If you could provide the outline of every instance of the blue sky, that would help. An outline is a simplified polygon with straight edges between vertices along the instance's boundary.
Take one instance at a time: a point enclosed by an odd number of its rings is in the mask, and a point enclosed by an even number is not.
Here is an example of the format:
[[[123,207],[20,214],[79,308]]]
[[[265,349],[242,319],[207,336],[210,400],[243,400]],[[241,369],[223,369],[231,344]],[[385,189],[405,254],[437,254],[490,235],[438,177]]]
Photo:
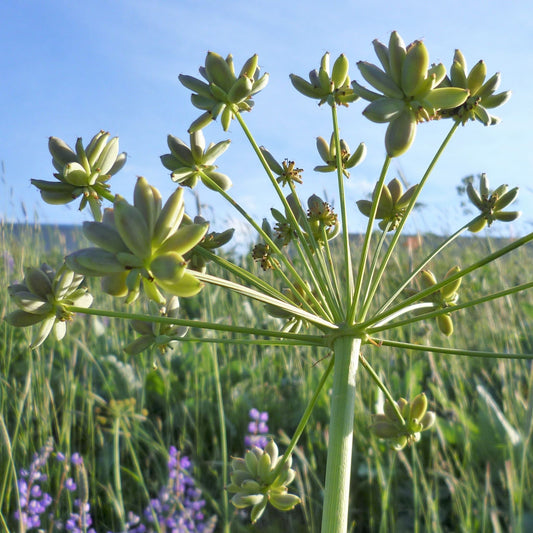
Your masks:
[[[501,1],[393,2],[318,1],[294,2],[271,0],[267,2],[223,1],[118,0],[108,1],[39,0],[14,2],[6,0],[0,4],[0,55],[2,123],[0,130],[0,216],[5,220],[24,220],[22,202],[30,221],[37,215],[40,222],[77,223],[90,215],[77,212],[77,202],[67,207],[45,205],[30,184],[30,178],[51,179],[53,171],[46,141],[50,135],[59,136],[73,146],[79,135],[87,142],[100,128],[120,137],[120,146],[130,155],[126,167],[112,179],[113,191],[131,199],[136,176],[143,175],[166,196],[175,188],[158,157],[167,151],[166,137],[169,132],[188,141],[187,128],[199,112],[189,103],[189,93],[178,81],[179,73],[196,74],[208,50],[234,55],[237,67],[255,52],[263,70],[270,73],[270,85],[256,97],[256,108],[245,117],[259,144],[265,145],[280,160],[290,158],[305,170],[304,197],[314,193],[335,199],[335,176],[311,172],[320,162],[314,142],[317,135],[328,138],[331,132],[329,111],[293,91],[288,76],[291,72],[304,76],[318,65],[323,52],[330,51],[333,58],[343,51],[351,61],[350,77],[361,80],[355,64],[360,59],[378,63],[371,43],[375,37],[386,43],[391,31],[398,30],[406,42],[422,38],[429,49],[431,60],[450,66],[455,48],[460,48],[470,65],[484,58],[489,73],[502,72],[501,90],[513,89],[513,98],[497,111],[503,123],[491,128],[474,122],[459,130],[421,197],[427,208],[416,217],[412,229],[451,231],[462,221],[455,188],[467,174],[486,172],[492,185],[507,183],[521,186],[519,208],[525,213],[513,232],[531,231],[533,200],[533,136],[530,121],[533,59],[533,6],[530,1]],[[269,215],[269,207],[278,205],[266,179],[235,121],[225,134],[217,122],[203,130],[208,142],[232,138],[232,147],[218,160],[219,170],[231,176],[234,185],[230,193],[258,219]],[[370,123],[361,114],[364,104],[356,103],[340,114],[341,135],[354,148],[363,140],[369,149],[366,161],[353,171],[347,190],[351,231],[362,231],[365,219],[355,209],[355,201],[366,196],[377,178],[384,157],[384,125]],[[416,183],[451,124],[445,121],[420,126],[413,149],[392,163],[390,179],[401,172],[411,184]],[[207,208],[204,214],[220,228],[238,224],[238,216],[212,192],[200,186],[196,189]],[[186,195],[190,213],[194,215],[194,196]]]

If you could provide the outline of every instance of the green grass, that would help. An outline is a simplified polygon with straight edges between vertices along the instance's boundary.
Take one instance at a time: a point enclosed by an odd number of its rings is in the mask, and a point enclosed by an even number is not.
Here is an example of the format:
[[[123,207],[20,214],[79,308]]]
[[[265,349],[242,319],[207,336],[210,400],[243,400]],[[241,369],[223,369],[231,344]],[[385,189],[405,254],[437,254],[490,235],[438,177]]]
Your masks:
[[[121,519],[130,510],[139,514],[166,479],[166,452],[172,444],[191,457],[210,512],[218,514],[220,532],[227,519],[231,531],[319,531],[329,415],[329,395],[324,392],[298,446],[295,462],[299,475],[295,484],[304,504],[285,515],[269,509],[255,527],[231,507],[224,518],[223,459],[216,389],[222,394],[229,455],[242,455],[250,407],[270,412],[269,427],[283,450],[327,364],[327,350],[239,344],[235,346],[182,342],[172,354],[147,353],[132,358],[121,350],[134,336],[126,322],[77,316],[61,344],[50,338],[34,352],[28,349],[32,332],[0,325],[0,530],[17,531],[13,516],[18,503],[15,477],[50,436],[60,452],[82,452],[89,475],[90,499],[97,532],[119,531]],[[533,430],[533,367],[529,361],[486,359],[417,352],[366,345],[363,352],[397,396],[411,397],[424,390],[439,418],[436,427],[423,435],[416,447],[396,453],[369,432],[370,418],[380,397],[370,377],[361,369],[358,380],[350,520],[356,532],[424,531],[443,532],[529,531],[533,529],[533,456],[530,438]],[[389,339],[499,352],[533,353],[533,294],[521,294],[458,313],[454,321],[456,331],[451,340],[441,336],[434,321],[425,321],[392,332]],[[46,247],[42,228],[28,226],[18,235],[9,224],[0,225],[0,244],[14,261],[10,270],[6,255],[0,259],[0,316],[11,310],[6,286],[23,276],[21,267],[45,262],[58,267],[66,250],[66,242],[59,232],[52,235],[53,248]],[[197,299],[181,300],[184,313],[192,317],[262,327],[273,322],[258,303],[249,303],[218,288],[207,287]],[[527,246],[463,279],[461,299],[493,292],[526,280],[526,269],[533,259],[533,247]],[[474,237],[453,245],[433,268],[439,280],[454,263],[466,266],[500,243]],[[386,293],[391,294],[399,274],[424,257],[435,238],[425,237],[425,244],[409,257],[406,248],[386,276]],[[120,308],[121,303],[94,291],[96,308]],[[59,470],[50,469],[50,484],[59,487]],[[64,500],[60,512],[66,513],[72,503]]]

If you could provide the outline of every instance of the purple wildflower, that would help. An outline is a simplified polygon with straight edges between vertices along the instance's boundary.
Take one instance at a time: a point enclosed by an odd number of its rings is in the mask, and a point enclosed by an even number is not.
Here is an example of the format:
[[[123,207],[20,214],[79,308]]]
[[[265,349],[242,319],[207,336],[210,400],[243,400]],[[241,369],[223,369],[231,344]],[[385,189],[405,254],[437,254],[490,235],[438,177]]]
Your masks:
[[[252,420],[248,425],[248,434],[246,435],[244,440],[246,449],[255,446],[264,449],[269,440],[266,434],[268,433],[269,429],[266,423],[268,420],[268,412],[261,412],[255,408],[249,410],[249,415]]]

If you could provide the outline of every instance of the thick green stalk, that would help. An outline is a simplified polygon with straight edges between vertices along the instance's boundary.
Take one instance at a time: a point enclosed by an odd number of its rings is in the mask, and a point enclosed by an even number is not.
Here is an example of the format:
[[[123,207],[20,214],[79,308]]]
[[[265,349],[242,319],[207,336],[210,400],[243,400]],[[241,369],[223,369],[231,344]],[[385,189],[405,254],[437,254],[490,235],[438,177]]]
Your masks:
[[[336,339],[333,346],[335,356],[334,373],[331,406],[331,412],[323,514],[322,521],[322,533],[346,533],[348,524],[350,483],[354,419],[356,384],[356,378],[361,342],[361,338],[347,337],[342,336]]]

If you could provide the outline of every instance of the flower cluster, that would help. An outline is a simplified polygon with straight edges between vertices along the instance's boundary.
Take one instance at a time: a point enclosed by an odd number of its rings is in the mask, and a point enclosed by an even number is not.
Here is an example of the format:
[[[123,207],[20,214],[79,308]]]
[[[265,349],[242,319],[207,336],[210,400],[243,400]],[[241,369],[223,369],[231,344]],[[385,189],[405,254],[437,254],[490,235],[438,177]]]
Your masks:
[[[14,518],[21,526],[23,531],[29,531],[33,529],[42,528],[48,523],[50,531],[54,526],[58,530],[65,530],[74,533],[96,533],[95,529],[91,527],[92,521],[88,499],[87,477],[82,457],[77,453],[72,454],[70,462],[76,471],[76,482],[73,477],[68,477],[70,465],[63,454],[59,452],[55,454],[56,459],[63,464],[64,473],[62,482],[55,499],[47,492],[43,490],[43,483],[47,483],[48,477],[43,471],[53,450],[51,439],[46,444],[34,458],[28,469],[22,469],[19,473],[18,487],[19,507],[14,513]],[[74,499],[74,509],[64,522],[59,519],[55,519],[54,515],[47,511],[53,502],[58,503],[63,489],[78,497]]]
[[[287,511],[292,509],[301,502],[299,497],[288,492],[288,486],[294,479],[297,473],[292,467],[292,456],[288,456],[287,460],[283,463],[283,457],[279,456],[278,448],[273,440],[269,440],[264,449],[254,446],[246,452],[244,458],[233,458],[232,462],[231,483],[227,486],[227,491],[234,494],[231,501],[236,508],[241,509],[252,507],[251,514],[251,521],[256,522],[261,516],[269,503],[278,510]]]
[[[427,397],[424,393],[420,393],[410,402],[403,398],[393,404],[388,400],[385,401],[384,408],[384,413],[374,415],[374,420],[371,429],[378,437],[391,440],[392,445],[394,449],[399,450],[420,440],[420,433],[428,429],[433,426],[436,420],[436,414],[431,411],[427,411],[428,403]]]
[[[74,272],[64,265],[56,272],[44,262],[40,268],[29,267],[24,270],[25,276],[23,282],[10,285],[8,291],[10,296],[19,309],[8,314],[5,319],[11,326],[24,327],[40,324],[39,329],[30,346],[34,348],[42,344],[53,329],[57,339],[61,340],[65,335],[67,322],[71,321],[74,315],[66,309],[68,305],[75,305],[82,307],[88,307],[92,304],[93,298],[82,284],[84,277]]]
[[[190,473],[192,465],[188,457],[180,456],[180,452],[172,445],[169,450],[168,471],[168,482],[160,491],[158,497],[151,500],[150,504],[145,510],[142,516],[138,516],[130,512],[126,532],[131,533],[153,533],[159,530],[174,533],[212,533],[216,525],[216,516],[207,518],[204,513],[205,502],[200,491]],[[160,529],[153,526],[154,522],[158,522]]]
[[[249,414],[251,421],[248,425],[248,434],[246,435],[244,440],[246,449],[255,446],[264,449],[268,442],[267,436],[269,429],[266,423],[269,417],[268,412],[261,412],[255,408],[249,410]]]
[[[109,138],[109,132],[100,131],[94,136],[86,147],[83,146],[82,137],[78,138],[74,150],[62,140],[56,137],[50,137],[48,146],[52,157],[52,162],[57,172],[53,175],[59,181],[51,181],[32,179],[31,181],[40,191],[43,200],[50,204],[66,204],[81,196],[80,211],[88,204],[96,220],[101,220],[101,197],[109,192],[108,180],[123,167],[126,162],[126,153],[119,153],[119,144],[118,137]]]

